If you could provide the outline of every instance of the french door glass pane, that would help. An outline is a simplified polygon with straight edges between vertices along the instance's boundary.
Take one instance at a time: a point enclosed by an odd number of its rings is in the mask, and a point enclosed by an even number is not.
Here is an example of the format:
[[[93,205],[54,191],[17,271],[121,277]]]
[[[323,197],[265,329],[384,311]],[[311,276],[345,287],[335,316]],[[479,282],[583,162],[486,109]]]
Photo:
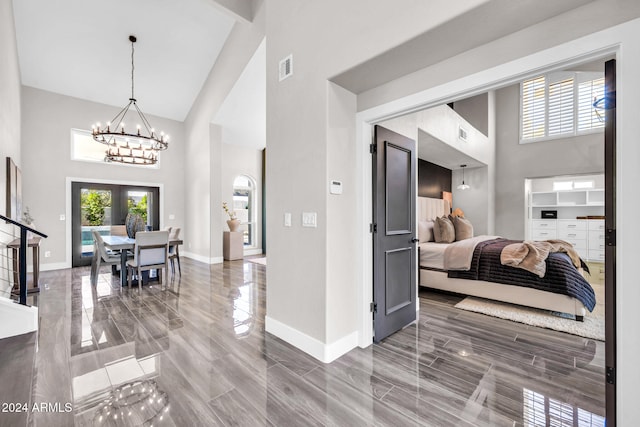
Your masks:
[[[151,215],[150,211],[151,205],[150,201],[152,197],[148,192],[144,191],[127,191],[127,203],[128,213],[133,214],[137,214],[141,216],[145,224],[151,224]]]
[[[81,224],[81,233],[82,257],[91,257],[93,254],[93,240],[92,231],[96,230],[102,235],[109,235],[112,223],[112,193],[108,190],[103,190],[86,188],[82,188],[80,192]]]

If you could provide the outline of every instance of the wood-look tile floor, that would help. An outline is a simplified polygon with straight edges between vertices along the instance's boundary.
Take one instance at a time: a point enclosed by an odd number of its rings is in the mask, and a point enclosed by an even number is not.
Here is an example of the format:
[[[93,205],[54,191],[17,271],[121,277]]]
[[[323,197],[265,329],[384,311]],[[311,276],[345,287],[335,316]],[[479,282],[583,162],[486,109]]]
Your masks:
[[[321,363],[264,331],[265,301],[265,266],[239,261],[210,266],[185,259],[181,262],[183,274],[163,286],[144,286],[142,292],[119,287],[118,278],[104,269],[95,288],[90,284],[88,267],[42,273],[40,295],[36,298],[40,309],[40,325],[31,400],[36,403],[59,403],[62,410],[28,413],[28,425],[43,426],[98,425],[119,426],[300,426],[313,425],[356,426],[545,426],[604,426],[604,343],[454,309],[459,297],[421,291],[419,322],[368,348],[354,350],[330,364]],[[64,403],[72,403],[72,411],[65,412]]]

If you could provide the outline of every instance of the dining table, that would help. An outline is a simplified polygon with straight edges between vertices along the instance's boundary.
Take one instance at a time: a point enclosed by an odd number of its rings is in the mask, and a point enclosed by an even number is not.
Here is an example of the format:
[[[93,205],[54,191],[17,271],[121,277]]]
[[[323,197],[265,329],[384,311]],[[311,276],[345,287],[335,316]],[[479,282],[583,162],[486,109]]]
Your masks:
[[[125,286],[127,283],[127,256],[130,249],[132,252],[135,247],[135,239],[126,236],[114,235],[104,235],[102,237],[105,247],[113,251],[120,251],[121,261],[121,268],[120,272],[121,286]],[[169,246],[178,245],[182,245],[183,241],[181,239],[169,240]]]

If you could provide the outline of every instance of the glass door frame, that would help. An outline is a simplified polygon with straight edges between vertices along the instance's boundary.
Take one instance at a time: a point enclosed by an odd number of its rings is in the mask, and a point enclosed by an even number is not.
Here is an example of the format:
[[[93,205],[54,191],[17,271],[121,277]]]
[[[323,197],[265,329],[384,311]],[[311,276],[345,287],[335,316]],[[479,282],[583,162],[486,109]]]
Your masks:
[[[82,247],[81,205],[80,200],[81,190],[86,189],[107,191],[111,191],[111,225],[124,225],[128,209],[127,200],[129,191],[143,191],[152,193],[150,226],[155,230],[159,229],[160,223],[160,187],[155,186],[116,184],[89,182],[71,181],[71,245],[72,267],[91,265],[92,256],[83,256]]]

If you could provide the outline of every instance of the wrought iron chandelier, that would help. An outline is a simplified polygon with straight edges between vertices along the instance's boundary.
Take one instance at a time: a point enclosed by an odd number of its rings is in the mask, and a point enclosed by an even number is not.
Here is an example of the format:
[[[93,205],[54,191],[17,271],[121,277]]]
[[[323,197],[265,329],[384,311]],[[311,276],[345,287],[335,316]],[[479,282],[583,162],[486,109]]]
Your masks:
[[[158,160],[158,152],[168,148],[169,135],[162,132],[158,135],[138,106],[134,93],[134,45],[137,40],[135,36],[130,35],[129,39],[131,43],[131,96],[127,105],[103,128],[99,122],[92,126],[92,135],[94,140],[107,146],[105,153],[105,161],[138,165],[155,165]],[[137,124],[135,133],[126,132],[124,120],[132,106],[133,106],[140,122]]]

